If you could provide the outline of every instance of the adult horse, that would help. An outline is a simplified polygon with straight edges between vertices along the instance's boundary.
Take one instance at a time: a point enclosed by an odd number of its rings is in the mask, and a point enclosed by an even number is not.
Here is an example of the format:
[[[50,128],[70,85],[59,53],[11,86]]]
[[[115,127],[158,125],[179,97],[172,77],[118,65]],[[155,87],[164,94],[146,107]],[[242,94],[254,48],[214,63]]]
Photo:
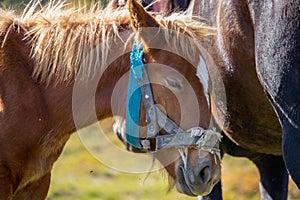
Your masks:
[[[201,61],[200,53],[194,41],[212,33],[212,29],[208,28],[198,21],[182,16],[178,16],[171,19],[163,18],[156,19],[146,12],[140,4],[129,0],[129,10],[93,9],[83,12],[79,9],[66,9],[64,2],[52,1],[48,6],[37,9],[40,5],[38,1],[29,5],[20,17],[7,10],[0,10],[0,83],[0,183],[0,199],[42,199],[46,197],[49,186],[52,166],[60,154],[71,133],[96,121],[113,115],[112,107],[116,107],[119,114],[125,113],[126,97],[127,84],[121,84],[119,99],[115,105],[111,105],[113,93],[118,82],[130,70],[130,49],[133,60],[138,52],[137,62],[142,62],[145,67],[141,74],[162,83],[143,86],[148,93],[142,98],[147,102],[153,100],[165,108],[164,113],[154,105],[150,107],[159,117],[163,116],[168,126],[175,127],[187,135],[180,135],[185,139],[193,142],[193,148],[185,152],[180,151],[182,159],[178,158],[178,148],[167,148],[157,153],[157,157],[163,164],[179,190],[191,195],[208,193],[214,184],[220,179],[220,159],[213,150],[218,147],[218,138],[213,131],[202,131],[210,127],[210,112],[204,89],[197,76],[195,65]],[[205,154],[199,160],[199,151],[208,141],[211,145],[206,147],[210,152]],[[194,136],[190,136],[185,129],[197,126],[204,128],[194,130]],[[141,120],[144,121],[148,108],[141,106]],[[116,59],[109,62],[110,55],[121,50]],[[183,146],[192,145],[184,141],[176,140]],[[161,49],[150,47],[155,43],[165,48]],[[155,27],[153,32],[147,32],[146,27]],[[162,135],[170,130],[163,126]],[[176,49],[181,55],[170,53]],[[169,157],[173,157],[170,162],[165,162]],[[157,63],[170,67],[161,67]],[[187,36],[182,38],[178,35]]]
[[[260,110],[261,106],[267,104],[259,101],[261,98],[266,99],[262,92],[257,93],[248,87],[237,89],[228,89],[228,96],[232,97],[233,92],[240,95],[231,101],[232,108],[231,115],[235,113],[237,117],[227,120],[234,126],[224,131],[236,142],[247,149],[269,154],[281,154],[281,147],[286,167],[299,189],[300,185],[300,173],[299,152],[297,146],[300,140],[299,124],[300,122],[300,104],[298,98],[300,90],[299,74],[300,46],[300,25],[299,21],[300,17],[300,1],[267,1],[263,2],[253,1],[233,1],[219,1],[215,2],[197,1],[194,10],[199,14],[208,18],[212,25],[216,25],[218,30],[218,43],[211,48],[211,53],[218,49],[216,57],[219,61],[219,66],[224,69],[224,79],[231,88],[237,88],[233,85],[245,82],[245,80],[254,80],[248,75],[243,77],[244,80],[234,80],[235,75],[242,73],[248,68],[257,74],[259,79],[268,98],[271,102],[281,123],[282,129],[277,126],[270,124],[263,119],[260,124],[265,127],[269,126],[270,134],[249,129],[249,133],[235,132],[234,129],[249,127],[249,122],[246,116],[244,122],[237,124],[241,128],[235,128],[233,123],[245,113],[250,116],[249,120],[254,121],[250,114],[257,112],[257,115],[264,115],[267,110]],[[286,174],[284,169],[270,170],[271,164],[266,161],[257,164],[261,175],[261,186],[267,190],[267,193],[275,199],[276,195],[276,187],[271,190],[273,183],[265,183],[265,177],[271,176],[266,171],[274,174],[282,174],[281,178],[277,175],[277,180],[281,179],[283,187],[286,183]],[[258,105],[257,111],[253,111],[253,106],[243,112],[235,111],[234,107],[241,104],[246,105]],[[262,141],[267,141],[260,147],[254,147],[257,136],[253,132],[263,135]],[[249,98],[253,95],[260,94],[260,98],[254,99]],[[282,146],[278,137],[281,136],[281,129],[282,131]],[[286,190],[281,190],[284,199]],[[265,120],[275,121],[266,116]],[[278,158],[282,166],[284,165],[279,156]],[[243,101],[249,104],[243,104]],[[272,140],[277,137],[276,141]],[[258,82],[256,79],[256,86]]]
[[[251,1],[207,1],[197,0],[194,5],[194,14],[204,17],[210,25],[217,27],[218,35],[210,41],[203,43],[221,72],[225,86],[227,97],[226,106],[221,102],[213,109],[216,117],[226,121],[223,130],[225,137],[220,147],[224,153],[228,153],[234,156],[246,156],[255,163],[259,170],[261,179],[260,184],[262,198],[281,199],[287,199],[287,168],[298,187],[300,178],[299,169],[299,152],[296,147],[299,142],[299,106],[298,95],[300,90],[299,77],[299,61],[300,57],[299,50],[300,42],[299,31],[300,5],[299,1],[281,1],[275,2],[267,1],[263,2]],[[221,188],[219,184],[207,199],[221,199]],[[284,162],[281,157],[283,152]]]
[[[242,147],[249,150],[267,155],[251,158],[259,170],[261,177],[262,198],[286,199],[287,174],[285,164],[296,185],[300,188],[300,173],[299,152],[296,147],[300,140],[299,125],[299,105],[298,97],[300,89],[300,84],[298,79],[300,54],[299,50],[300,42],[299,32],[300,28],[300,1],[266,1],[262,2],[254,1],[218,1],[214,2],[196,1],[195,11],[209,20],[211,24],[216,26],[218,30],[218,37],[214,44],[207,46],[217,65],[222,72],[227,95],[227,126],[222,130],[230,139]],[[269,104],[268,99],[277,113],[275,114]],[[222,105],[217,110],[222,111]],[[277,120],[279,116],[281,127]],[[284,163],[281,157],[281,153],[284,158]],[[272,166],[281,166],[276,169]]]

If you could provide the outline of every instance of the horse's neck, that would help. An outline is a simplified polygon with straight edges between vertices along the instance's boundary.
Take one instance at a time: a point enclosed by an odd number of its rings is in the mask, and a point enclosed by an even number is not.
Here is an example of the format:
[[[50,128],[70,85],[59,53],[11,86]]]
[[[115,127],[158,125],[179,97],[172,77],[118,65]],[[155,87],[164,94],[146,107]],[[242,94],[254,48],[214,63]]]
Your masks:
[[[70,82],[57,85],[53,83],[51,83],[48,85],[41,83],[36,83],[39,84],[41,88],[41,92],[47,108],[50,121],[49,121],[51,129],[56,129],[55,131],[73,132],[74,130],[74,124],[72,118],[72,89],[73,81]]]
[[[54,126],[58,124],[60,131],[71,133],[78,129],[89,125],[95,122],[112,116],[113,111],[112,110],[111,100],[113,92],[116,92],[115,86],[122,75],[128,71],[129,63],[129,58],[127,54],[114,62],[99,76],[87,77],[87,80],[77,80],[74,78],[67,82],[60,83],[50,82],[49,85],[44,84],[42,87],[42,92],[51,117],[51,123]],[[78,122],[78,119],[83,119],[82,121]],[[127,98],[126,97],[118,97],[120,98]]]

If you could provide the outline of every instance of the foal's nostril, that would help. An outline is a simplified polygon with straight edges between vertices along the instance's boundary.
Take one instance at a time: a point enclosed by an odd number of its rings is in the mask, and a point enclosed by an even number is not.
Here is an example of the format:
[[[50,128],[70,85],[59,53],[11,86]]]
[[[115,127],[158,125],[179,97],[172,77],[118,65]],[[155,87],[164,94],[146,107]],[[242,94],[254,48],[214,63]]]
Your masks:
[[[208,183],[211,179],[211,171],[209,166],[205,166],[207,167],[202,168],[199,174],[200,181],[204,184]]]
[[[212,189],[214,181],[214,171],[211,165],[206,163],[194,168],[187,167],[187,170],[183,165],[179,165],[177,173],[178,177],[178,181],[176,185],[176,186],[179,191],[189,195],[195,196],[198,195],[205,195],[209,194]]]

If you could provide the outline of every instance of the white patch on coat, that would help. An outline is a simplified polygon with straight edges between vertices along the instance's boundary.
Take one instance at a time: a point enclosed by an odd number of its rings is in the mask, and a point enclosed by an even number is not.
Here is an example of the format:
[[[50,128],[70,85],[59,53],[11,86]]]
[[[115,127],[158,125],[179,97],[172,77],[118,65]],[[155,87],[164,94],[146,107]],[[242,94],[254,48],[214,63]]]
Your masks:
[[[208,105],[210,106],[210,102],[209,89],[209,73],[205,62],[202,56],[200,54],[199,61],[197,68],[197,74],[196,74],[200,81],[203,86],[204,93],[206,97]]]

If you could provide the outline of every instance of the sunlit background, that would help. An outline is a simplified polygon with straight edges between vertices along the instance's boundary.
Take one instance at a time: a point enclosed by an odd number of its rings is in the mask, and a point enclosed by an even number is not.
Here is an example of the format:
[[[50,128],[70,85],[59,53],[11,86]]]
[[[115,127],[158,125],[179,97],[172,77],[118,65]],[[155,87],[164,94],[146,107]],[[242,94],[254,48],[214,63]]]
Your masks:
[[[94,200],[98,199],[109,200],[153,200],[151,199],[172,200],[177,199],[184,200],[197,199],[194,197],[188,197],[179,193],[174,189],[168,192],[168,183],[166,175],[163,171],[158,171],[151,173],[147,178],[147,174],[130,174],[114,170],[109,167],[104,165],[91,155],[85,148],[81,142],[77,134],[73,134],[66,146],[61,156],[55,164],[52,174],[52,180],[47,200]],[[259,188],[259,177],[257,169],[249,160],[241,158],[234,158],[226,155],[223,159],[222,168],[223,200],[255,200],[260,199]],[[0,4],[5,7],[12,7],[20,9],[26,5],[30,0],[19,1],[17,0],[0,0]],[[103,130],[110,133],[108,134],[111,141],[117,145],[121,145],[117,138],[112,132],[112,120],[108,120],[101,123]],[[289,199],[292,200],[300,199],[300,193],[292,182],[290,182],[289,191]],[[125,158],[117,155],[113,154],[108,156],[118,158],[121,166]],[[87,132],[100,131],[87,128]],[[85,2],[89,4],[93,1],[83,0],[81,3]],[[48,1],[42,0],[42,5]],[[106,1],[103,1],[103,5],[106,5]]]

